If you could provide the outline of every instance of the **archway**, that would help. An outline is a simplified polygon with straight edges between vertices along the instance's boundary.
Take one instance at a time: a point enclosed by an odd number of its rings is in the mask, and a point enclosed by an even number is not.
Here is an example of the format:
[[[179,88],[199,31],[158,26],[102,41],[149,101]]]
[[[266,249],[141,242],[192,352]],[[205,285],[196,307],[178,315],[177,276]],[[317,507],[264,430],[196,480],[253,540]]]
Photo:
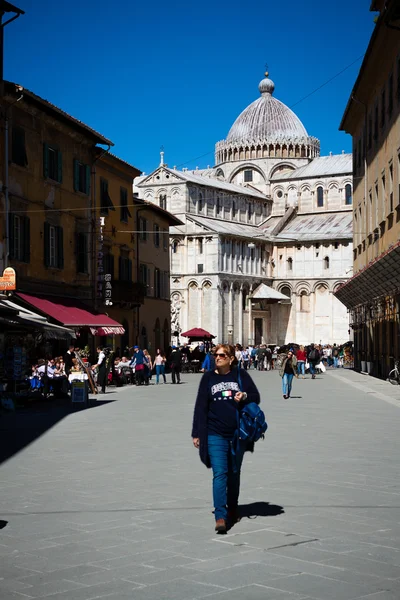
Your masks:
[[[155,350],[160,349],[161,339],[161,333],[160,322],[159,318],[157,318],[155,323],[155,327],[154,331],[155,335]]]

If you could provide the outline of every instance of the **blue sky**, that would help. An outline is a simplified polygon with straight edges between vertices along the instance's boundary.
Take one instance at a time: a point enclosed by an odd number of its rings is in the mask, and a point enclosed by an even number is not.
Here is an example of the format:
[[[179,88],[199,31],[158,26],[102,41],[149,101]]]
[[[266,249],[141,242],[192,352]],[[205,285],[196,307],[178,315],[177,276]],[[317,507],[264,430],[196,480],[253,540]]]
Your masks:
[[[303,101],[298,102],[364,53],[374,26],[368,0],[352,0],[348,3],[288,0],[284,2],[229,0],[204,0],[200,3],[115,0],[111,3],[100,0],[16,0],[16,4],[27,13],[5,28],[5,78],[19,83],[52,102],[115,142],[114,153],[148,173],[158,165],[160,147],[164,145],[166,162],[171,166],[203,167],[214,164],[214,142],[225,138],[232,124],[241,111],[259,96],[258,85],[268,64],[271,79],[275,82],[275,96],[294,110],[310,134],[321,139],[321,154],[351,150],[351,137],[337,130],[361,63],[361,59],[332,82]]]

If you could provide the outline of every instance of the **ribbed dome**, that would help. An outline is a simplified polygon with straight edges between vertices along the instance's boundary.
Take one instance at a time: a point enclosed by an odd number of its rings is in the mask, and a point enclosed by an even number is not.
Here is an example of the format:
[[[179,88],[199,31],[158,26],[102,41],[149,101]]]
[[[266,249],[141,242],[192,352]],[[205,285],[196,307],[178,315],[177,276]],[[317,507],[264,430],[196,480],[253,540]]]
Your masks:
[[[272,96],[275,86],[271,79],[265,78],[260,82],[259,87],[261,97],[248,106],[238,117],[231,128],[225,142],[230,143],[246,142],[247,143],[274,142],[282,140],[296,140],[308,138],[308,134],[305,128],[293,111],[281,102]]]

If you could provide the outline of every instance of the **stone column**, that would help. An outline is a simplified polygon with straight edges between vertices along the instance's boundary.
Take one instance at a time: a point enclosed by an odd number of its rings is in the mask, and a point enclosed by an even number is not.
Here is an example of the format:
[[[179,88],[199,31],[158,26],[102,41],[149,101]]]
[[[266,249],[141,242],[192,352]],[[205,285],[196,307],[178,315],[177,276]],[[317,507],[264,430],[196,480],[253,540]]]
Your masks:
[[[248,344],[253,344],[253,326],[252,305],[252,285],[249,290],[248,307]]]
[[[229,295],[229,305],[228,322],[227,329],[228,339],[228,343],[231,344],[233,343],[233,283],[230,284]]]
[[[239,333],[238,340],[240,344],[242,344],[243,338],[243,287],[241,284],[240,288],[239,297]]]

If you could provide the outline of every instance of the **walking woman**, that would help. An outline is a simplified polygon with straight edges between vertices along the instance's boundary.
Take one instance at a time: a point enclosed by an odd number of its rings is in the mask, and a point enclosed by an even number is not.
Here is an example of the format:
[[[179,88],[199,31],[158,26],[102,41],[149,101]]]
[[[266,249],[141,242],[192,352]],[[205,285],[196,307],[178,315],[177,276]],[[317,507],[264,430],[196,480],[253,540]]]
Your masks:
[[[293,355],[293,351],[289,350],[287,354],[282,363],[279,373],[282,378],[282,384],[283,398],[286,399],[290,398],[293,377],[297,375],[297,358]]]
[[[218,344],[215,351],[216,366],[215,370],[204,373],[199,386],[193,420],[192,437],[195,448],[199,448],[200,458],[205,465],[213,470],[213,495],[215,522],[215,530],[219,533],[226,533],[228,524],[232,525],[239,520],[238,505],[241,466],[244,452],[248,450],[253,451],[254,445],[239,441],[233,448],[237,427],[238,412],[246,404],[253,402],[260,404],[260,395],[248,372],[243,370],[239,372],[235,365],[235,347],[225,344]]]
[[[154,361],[156,372],[156,384],[159,384],[159,378],[161,374],[163,377],[164,384],[166,384],[166,380],[165,369],[166,358],[164,352],[159,349],[157,349],[157,353]]]
[[[301,374],[303,379],[305,379],[305,372],[306,352],[303,345],[302,347],[302,344],[296,354],[297,364],[297,372],[299,376]]]

